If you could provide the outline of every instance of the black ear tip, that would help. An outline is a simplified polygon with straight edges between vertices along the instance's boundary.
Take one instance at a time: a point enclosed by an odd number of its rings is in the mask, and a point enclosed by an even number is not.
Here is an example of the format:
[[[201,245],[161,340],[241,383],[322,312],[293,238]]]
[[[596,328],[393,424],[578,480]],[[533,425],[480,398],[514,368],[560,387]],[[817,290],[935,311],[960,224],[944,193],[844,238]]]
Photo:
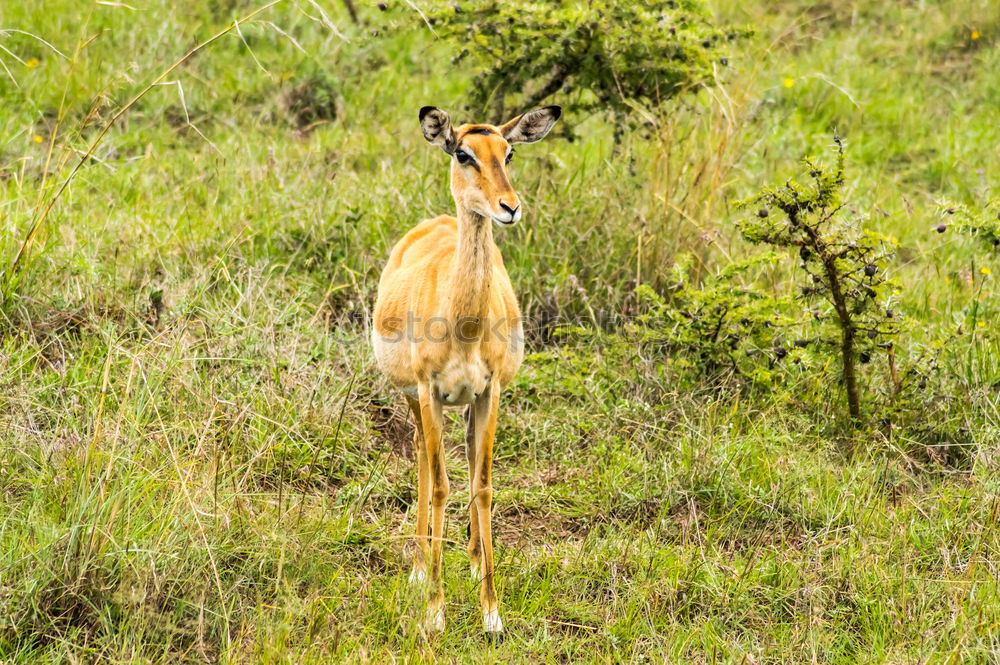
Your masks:
[[[425,106],[420,109],[419,114],[419,120],[422,122],[428,113],[438,110],[433,106]]]
[[[560,106],[556,105],[546,107],[550,112],[555,120],[558,120],[561,116],[562,110]]]

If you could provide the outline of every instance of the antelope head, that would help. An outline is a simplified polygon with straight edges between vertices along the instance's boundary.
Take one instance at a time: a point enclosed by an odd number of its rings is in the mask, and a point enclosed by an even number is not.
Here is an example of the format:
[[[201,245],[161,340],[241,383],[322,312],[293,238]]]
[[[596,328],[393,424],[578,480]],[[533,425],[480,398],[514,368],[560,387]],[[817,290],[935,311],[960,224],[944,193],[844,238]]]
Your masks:
[[[512,225],[522,217],[521,201],[509,181],[508,166],[514,154],[513,144],[536,142],[545,137],[561,114],[560,106],[549,106],[530,110],[501,125],[481,124],[464,124],[453,128],[448,114],[434,107],[427,106],[421,109],[419,115],[423,136],[429,142],[439,146],[452,157],[451,178],[451,189],[458,208],[470,211],[504,226]]]

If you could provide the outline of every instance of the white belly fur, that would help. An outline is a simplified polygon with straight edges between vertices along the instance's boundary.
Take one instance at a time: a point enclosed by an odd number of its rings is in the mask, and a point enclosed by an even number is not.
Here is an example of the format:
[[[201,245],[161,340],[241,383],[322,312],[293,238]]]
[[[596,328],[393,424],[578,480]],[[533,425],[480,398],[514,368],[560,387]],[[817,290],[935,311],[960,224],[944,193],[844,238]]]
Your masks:
[[[431,383],[435,396],[446,406],[459,406],[473,403],[493,380],[493,375],[481,359],[475,358],[454,358],[442,371],[435,373]],[[404,376],[399,374],[402,368],[409,368],[411,355],[410,345],[396,340],[384,338],[372,329],[372,343],[377,365],[393,385],[412,398],[418,398],[418,388],[416,384],[416,377],[411,371]],[[512,344],[514,353],[507,358],[508,364],[513,360],[515,372],[523,353],[520,337],[515,337]]]

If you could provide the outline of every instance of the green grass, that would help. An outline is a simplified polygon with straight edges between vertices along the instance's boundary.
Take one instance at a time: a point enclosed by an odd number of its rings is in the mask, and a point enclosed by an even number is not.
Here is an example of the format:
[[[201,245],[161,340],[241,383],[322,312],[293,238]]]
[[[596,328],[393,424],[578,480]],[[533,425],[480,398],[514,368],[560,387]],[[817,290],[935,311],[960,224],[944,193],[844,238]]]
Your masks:
[[[322,25],[312,4],[285,2],[183,64],[170,85],[154,88],[110,133],[52,211],[0,321],[0,663],[655,662],[997,662],[1000,485],[996,258],[954,233],[934,234],[940,198],[973,202],[995,193],[1000,166],[1000,13],[990,0],[949,3],[742,3],[720,0],[714,8],[721,20],[755,24],[757,33],[724,73],[724,86],[678,104],[650,139],[631,134],[617,150],[602,118],[567,117],[581,137],[519,148],[513,179],[528,206],[524,223],[497,236],[529,317],[567,315],[592,326],[628,309],[635,280],[663,287],[676,251],[694,252],[710,272],[747,253],[734,226],[733,202],[792,173],[800,155],[826,153],[834,129],[847,140],[853,205],[879,230],[900,239],[901,305],[919,325],[908,344],[918,354],[924,331],[946,330],[975,316],[985,323],[942,359],[958,438],[929,443],[912,434],[847,436],[830,423],[842,397],[829,381],[808,383],[797,397],[680,381],[666,361],[570,338],[539,338],[503,404],[495,464],[495,524],[504,641],[485,643],[464,547],[467,481],[457,418],[447,447],[452,486],[445,558],[448,630],[428,640],[420,630],[421,598],[406,583],[415,481],[405,409],[375,369],[364,328],[379,271],[393,241],[420,219],[452,210],[444,157],[420,137],[415,111],[428,102],[460,114],[468,76],[419,24],[362,7],[366,27],[353,27],[339,3],[321,3],[349,42]],[[253,7],[245,2],[130,3],[137,8],[63,1],[5,5],[0,23],[46,39],[64,58],[26,34],[3,33],[0,43],[34,67],[0,54],[18,84],[0,74],[0,266],[6,270],[29,226],[39,193],[47,197],[114,111],[192,46]],[[760,277],[762,288],[787,294],[794,261]],[[64,114],[46,179],[46,153],[64,95]]]

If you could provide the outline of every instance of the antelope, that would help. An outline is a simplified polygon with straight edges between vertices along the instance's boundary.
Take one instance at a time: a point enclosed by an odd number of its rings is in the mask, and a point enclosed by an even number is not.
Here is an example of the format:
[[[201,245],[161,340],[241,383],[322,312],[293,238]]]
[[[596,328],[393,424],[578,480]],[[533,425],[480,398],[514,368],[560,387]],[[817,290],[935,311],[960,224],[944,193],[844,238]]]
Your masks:
[[[539,142],[562,114],[559,106],[540,107],[522,114],[501,125],[467,123],[453,128],[447,112],[428,106],[420,109],[419,120],[424,138],[451,156],[450,183],[458,217],[443,215],[419,223],[394,246],[380,278],[373,316],[373,344],[377,365],[390,382],[404,393],[415,424],[413,443],[416,454],[418,480],[415,553],[409,582],[424,586],[427,582],[425,629],[438,632],[445,628],[445,607],[442,577],[445,505],[450,491],[442,442],[443,407],[465,407],[465,443],[470,482],[470,522],[468,550],[473,578],[480,583],[480,600],[486,634],[496,636],[503,630],[494,581],[494,558],[491,521],[493,449],[501,391],[512,380],[523,359],[523,334],[519,306],[500,252],[494,242],[491,221],[501,227],[514,225],[522,216],[521,201],[509,182],[508,167],[514,152],[512,144]]]

